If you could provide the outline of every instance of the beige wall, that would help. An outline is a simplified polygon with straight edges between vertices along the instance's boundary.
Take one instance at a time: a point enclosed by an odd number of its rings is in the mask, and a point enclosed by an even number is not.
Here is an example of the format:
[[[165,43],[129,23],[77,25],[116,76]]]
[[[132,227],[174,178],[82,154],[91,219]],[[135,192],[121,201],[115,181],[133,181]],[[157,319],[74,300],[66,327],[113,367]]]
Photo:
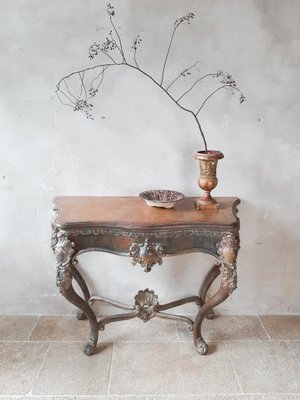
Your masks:
[[[150,188],[174,188],[190,196],[199,194],[197,184],[198,166],[192,155],[202,146],[194,121],[148,81],[134,72],[121,69],[108,75],[103,88],[103,96],[96,101],[94,122],[60,104],[54,93],[56,83],[63,75],[92,64],[87,55],[88,46],[95,41],[101,40],[110,28],[106,14],[106,1],[86,0],[1,0],[0,48],[2,53],[0,67],[0,270],[0,313],[64,313],[74,310],[58,293],[55,284],[55,262],[49,246],[52,198],[57,195],[133,195]],[[132,36],[140,34],[143,39],[140,56],[140,65],[155,76],[159,76],[174,20],[192,10],[196,16],[191,25],[183,26],[178,33],[166,72],[167,80],[198,59],[203,72],[221,69],[232,73],[247,97],[247,102],[240,106],[236,98],[224,92],[208,105],[201,118],[211,148],[222,150],[226,157],[219,163],[219,187],[214,191],[216,195],[240,197],[241,245],[239,260],[239,288],[221,308],[225,313],[300,313],[300,193],[299,184],[300,162],[299,111],[300,1],[262,0],[154,0],[115,0],[116,20],[126,47],[130,52]],[[129,303],[138,290],[148,287],[156,290],[162,302],[197,290],[198,282],[211,261],[210,257],[193,254],[168,259],[163,266],[156,266],[150,275],[130,266],[129,259],[106,254],[82,255],[81,266],[93,290]]]

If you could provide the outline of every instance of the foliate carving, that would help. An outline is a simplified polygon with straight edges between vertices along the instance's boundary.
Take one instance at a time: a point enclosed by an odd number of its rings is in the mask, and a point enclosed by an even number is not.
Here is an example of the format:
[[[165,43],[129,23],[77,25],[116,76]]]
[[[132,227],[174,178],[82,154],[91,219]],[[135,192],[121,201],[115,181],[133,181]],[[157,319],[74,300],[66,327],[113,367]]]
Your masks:
[[[149,321],[154,315],[155,309],[158,304],[158,297],[153,290],[146,289],[144,290],[140,290],[136,296],[135,297],[135,307],[138,312],[137,316],[145,322]]]
[[[68,231],[69,235],[73,237],[80,236],[91,236],[89,235],[98,236],[102,235],[105,236],[121,237],[134,238],[140,238],[145,239],[149,238],[160,239],[166,239],[168,238],[173,239],[180,238],[197,237],[222,238],[225,232],[223,231],[211,230],[206,228],[184,229],[177,230],[173,229],[145,232],[139,232],[129,231],[117,228],[110,229],[104,228],[95,228],[91,229],[70,230]]]
[[[237,286],[237,282],[236,261],[239,248],[239,238],[237,233],[227,233],[220,242],[217,246],[217,250],[220,257],[219,257],[221,265],[220,264],[220,269],[222,281],[222,284],[229,288],[229,294],[232,294],[233,290],[235,290]]]
[[[68,239],[68,233],[64,231],[57,230],[56,237],[57,241],[54,248],[57,262],[57,270],[56,283],[59,288],[63,288],[67,289],[70,287],[72,280],[71,270],[71,266],[72,258],[75,252],[74,247],[74,243]]]
[[[145,272],[150,272],[152,267],[156,264],[162,265],[162,257],[166,254],[161,244],[155,243],[150,244],[147,237],[144,243],[140,244],[141,243],[134,243],[130,246],[129,251],[129,256],[132,257],[132,264],[135,265],[138,263],[140,264]]]
[[[201,160],[200,165],[200,172],[201,176],[210,177],[216,177],[216,172],[217,164],[218,160],[213,161],[209,160]]]
[[[52,233],[51,236],[51,248],[54,253],[55,251],[55,247],[57,243],[58,239],[57,237],[58,229],[56,226],[55,221],[57,216],[58,210],[59,209],[55,206],[54,205],[53,210],[55,214],[52,219],[51,224]]]
[[[54,224],[55,223],[52,223],[52,227],[51,242],[51,248],[54,253],[55,251],[55,247],[58,241],[57,234],[59,230],[58,230]]]

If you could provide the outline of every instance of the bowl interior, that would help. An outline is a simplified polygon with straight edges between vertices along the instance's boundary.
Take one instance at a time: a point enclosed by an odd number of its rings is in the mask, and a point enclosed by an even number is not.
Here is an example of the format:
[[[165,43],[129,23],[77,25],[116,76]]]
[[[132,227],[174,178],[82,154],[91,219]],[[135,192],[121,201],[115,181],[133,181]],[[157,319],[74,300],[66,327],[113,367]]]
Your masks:
[[[185,197],[182,193],[172,190],[151,190],[140,193],[139,196],[144,199],[155,202],[164,203],[176,202],[181,200]]]

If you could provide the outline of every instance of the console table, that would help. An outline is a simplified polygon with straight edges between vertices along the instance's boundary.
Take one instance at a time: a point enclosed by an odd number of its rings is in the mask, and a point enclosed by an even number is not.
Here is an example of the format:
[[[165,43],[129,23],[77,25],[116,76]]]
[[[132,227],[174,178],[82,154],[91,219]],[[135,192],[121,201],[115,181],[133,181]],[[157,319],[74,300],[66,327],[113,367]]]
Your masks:
[[[57,286],[64,297],[80,309],[77,318],[82,319],[88,318],[90,326],[90,335],[84,351],[88,356],[94,353],[98,339],[98,331],[104,329],[106,325],[115,321],[125,320],[137,317],[146,322],[154,317],[180,320],[189,324],[192,331],[196,349],[201,356],[207,352],[207,345],[201,334],[201,327],[204,317],[213,318],[213,308],[224,301],[235,290],[237,281],[236,262],[239,246],[239,220],[236,215],[239,198],[218,198],[219,210],[196,210],[195,205],[195,198],[186,198],[170,209],[148,207],[140,197],[85,197],[65,196],[54,198],[55,215],[52,224],[52,248],[56,256],[57,268]],[[149,289],[141,290],[136,294],[133,305],[124,304],[98,296],[91,296],[86,283],[76,267],[78,254],[89,251],[103,251],[131,258],[133,266],[137,264],[149,273],[156,264],[161,265],[164,257],[191,252],[204,252],[216,257],[216,262],[210,269],[204,279],[197,294],[165,304],[160,304],[154,291]],[[123,313],[103,317],[98,320],[92,308],[93,303],[97,301],[113,305],[123,310]],[[166,313],[167,310],[193,301],[198,307],[198,313],[194,321],[188,317]],[[210,299],[206,296],[209,288],[220,273],[221,277],[220,287]],[[72,285],[73,277],[83,292],[82,297],[77,294]]]

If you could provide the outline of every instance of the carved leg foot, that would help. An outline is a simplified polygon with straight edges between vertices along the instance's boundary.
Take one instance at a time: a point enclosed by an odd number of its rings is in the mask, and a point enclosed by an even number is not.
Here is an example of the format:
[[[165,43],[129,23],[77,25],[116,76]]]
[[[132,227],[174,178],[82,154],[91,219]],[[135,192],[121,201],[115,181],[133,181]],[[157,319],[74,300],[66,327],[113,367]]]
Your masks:
[[[79,320],[86,320],[87,318],[87,317],[82,311],[78,311],[76,315],[76,318]]]
[[[212,320],[214,318],[215,314],[213,309],[210,309],[207,314],[206,317],[207,319]]]
[[[195,345],[197,352],[201,355],[205,355],[207,352],[208,347],[206,343],[203,339],[204,338],[198,338]]]
[[[96,345],[95,343],[89,342],[88,342],[85,346],[83,350],[84,353],[89,356],[93,355],[95,351]]]
[[[67,288],[61,287],[60,290],[61,292],[67,300],[79,308],[80,308],[82,314],[88,318],[90,325],[90,337],[88,342],[83,352],[88,355],[92,355],[94,352],[97,344],[98,338],[98,326],[97,319],[93,311],[89,305],[76,293],[71,285]]]

